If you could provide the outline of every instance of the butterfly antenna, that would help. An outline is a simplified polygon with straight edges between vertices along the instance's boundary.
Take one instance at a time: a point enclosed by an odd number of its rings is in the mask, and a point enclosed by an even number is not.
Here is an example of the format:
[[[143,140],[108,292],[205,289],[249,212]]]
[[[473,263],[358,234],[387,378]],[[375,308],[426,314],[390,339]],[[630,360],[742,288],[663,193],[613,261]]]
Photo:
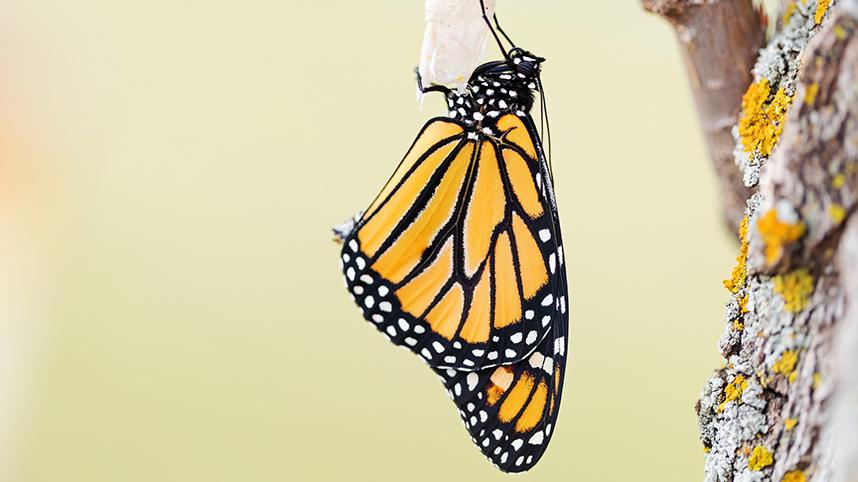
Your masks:
[[[542,123],[543,113],[547,137],[545,137],[547,147],[549,168],[552,184],[553,185],[554,181],[553,177],[552,150],[551,136],[550,123],[548,119],[547,102],[543,85],[541,78],[540,74],[537,79],[540,97],[541,111],[540,117]]]
[[[479,0],[481,11],[482,17],[497,43],[506,60],[510,60],[507,51],[504,46],[501,40],[486,13],[486,9],[484,0]]]
[[[511,46],[512,48],[516,48],[515,44],[502,28],[499,23],[496,13],[494,15],[493,13],[493,18],[495,27],[500,34],[504,37]]]

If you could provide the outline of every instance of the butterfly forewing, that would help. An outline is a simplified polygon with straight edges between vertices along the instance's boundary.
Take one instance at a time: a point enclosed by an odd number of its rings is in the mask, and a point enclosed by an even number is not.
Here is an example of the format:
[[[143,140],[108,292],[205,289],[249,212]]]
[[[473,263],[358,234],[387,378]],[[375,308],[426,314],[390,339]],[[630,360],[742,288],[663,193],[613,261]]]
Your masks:
[[[450,118],[436,118],[426,124],[403,161],[345,241],[342,256],[346,284],[366,318],[395,343],[410,348],[434,367],[472,370],[524,360],[549,333],[553,321],[565,311],[565,291],[560,274],[561,253],[555,206],[545,187],[549,182],[543,156],[529,118],[508,114],[499,119],[493,135],[474,133]]]

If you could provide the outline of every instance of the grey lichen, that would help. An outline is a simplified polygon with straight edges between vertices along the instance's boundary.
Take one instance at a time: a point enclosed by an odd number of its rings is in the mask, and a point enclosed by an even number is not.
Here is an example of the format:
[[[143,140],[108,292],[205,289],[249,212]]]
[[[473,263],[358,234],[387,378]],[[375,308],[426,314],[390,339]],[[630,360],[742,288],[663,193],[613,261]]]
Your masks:
[[[786,88],[790,93],[794,92],[794,86],[799,72],[801,55],[813,34],[820,28],[816,20],[818,1],[806,1],[799,0],[789,3],[781,19],[787,20],[771,39],[766,47],[762,49],[757,63],[753,70],[756,81],[764,78],[768,79],[771,85]]]
[[[732,131],[736,145],[733,153],[736,164],[742,172],[744,186],[751,188],[757,186],[759,182],[761,168],[766,159],[757,149],[752,153],[745,152],[745,149],[740,137],[738,127],[734,127]]]

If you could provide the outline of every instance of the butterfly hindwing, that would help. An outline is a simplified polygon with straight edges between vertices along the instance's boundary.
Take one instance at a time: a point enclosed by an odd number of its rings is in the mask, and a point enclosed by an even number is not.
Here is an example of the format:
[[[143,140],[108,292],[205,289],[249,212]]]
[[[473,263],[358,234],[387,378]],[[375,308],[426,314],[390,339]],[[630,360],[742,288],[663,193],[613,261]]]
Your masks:
[[[434,367],[470,370],[517,362],[527,357],[551,331],[552,321],[566,312],[565,283],[562,278],[562,253],[553,196],[542,151],[529,117],[507,114],[498,119],[495,132],[477,134],[450,118],[437,118],[428,122],[387,184],[345,239],[342,255],[346,284],[366,318],[397,344],[410,348]]]
[[[545,450],[555,427],[563,384],[565,366],[566,338],[561,326],[556,326],[552,331],[527,358],[516,364],[493,367],[476,371],[448,370],[438,370],[446,388],[475,444],[490,461],[505,472],[517,472],[526,471],[538,462]]]

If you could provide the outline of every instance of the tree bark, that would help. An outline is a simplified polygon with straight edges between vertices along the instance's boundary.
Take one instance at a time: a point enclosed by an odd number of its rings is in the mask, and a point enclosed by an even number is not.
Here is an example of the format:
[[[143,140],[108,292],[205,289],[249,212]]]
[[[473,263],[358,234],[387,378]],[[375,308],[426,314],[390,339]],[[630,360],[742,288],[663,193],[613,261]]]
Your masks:
[[[858,284],[858,216],[852,216],[840,242],[839,268],[843,275],[843,286],[854,287],[846,292],[846,312],[835,334],[835,353],[834,366],[838,367],[839,374],[838,387],[832,398],[830,410],[830,418],[825,428],[838,443],[833,445],[832,458],[835,462],[836,472],[832,478],[832,482],[855,482],[858,478],[858,400],[858,335],[858,290],[854,289]]]
[[[751,71],[759,50],[764,44],[765,18],[754,6],[751,0],[722,0],[706,2],[697,2],[685,0],[643,0],[643,7],[666,18],[673,26],[676,32],[710,155],[718,177],[725,221],[737,234],[744,211],[745,201],[751,193],[741,182],[742,175],[732,159],[735,143],[731,131],[736,122],[742,95],[752,80]]]
[[[706,450],[705,481],[820,481],[853,482],[858,480],[858,247],[858,125],[858,25],[849,1],[808,0],[788,4],[780,19],[780,28],[759,55],[753,69],[754,81],[743,99],[737,127],[731,130],[735,139],[734,158],[742,173],[741,180],[755,191],[747,203],[742,230],[742,246],[732,278],[724,283],[732,293],[726,309],[726,325],[719,346],[727,363],[708,380],[697,406],[702,440]],[[644,4],[669,4],[673,8],[700,8],[694,0],[657,2],[644,0]],[[720,170],[722,183],[729,181]]]

